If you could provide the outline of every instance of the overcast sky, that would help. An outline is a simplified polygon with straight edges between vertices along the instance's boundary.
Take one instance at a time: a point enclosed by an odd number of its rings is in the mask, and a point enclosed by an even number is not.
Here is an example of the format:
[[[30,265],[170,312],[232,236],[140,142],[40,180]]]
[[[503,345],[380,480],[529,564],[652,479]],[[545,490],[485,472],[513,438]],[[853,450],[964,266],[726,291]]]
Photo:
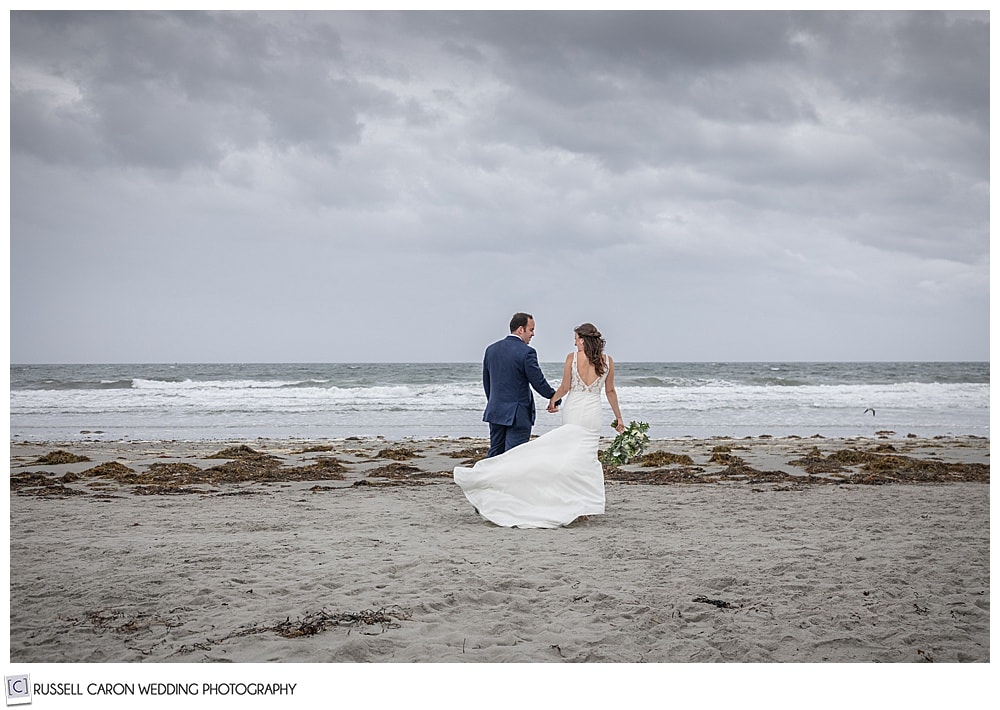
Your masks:
[[[10,332],[12,362],[477,361],[518,309],[533,313],[540,359],[555,362],[572,349],[572,327],[589,320],[603,331],[619,361],[834,360],[987,360],[989,355],[989,29],[987,13],[478,13],[135,13],[13,12],[10,16]]]

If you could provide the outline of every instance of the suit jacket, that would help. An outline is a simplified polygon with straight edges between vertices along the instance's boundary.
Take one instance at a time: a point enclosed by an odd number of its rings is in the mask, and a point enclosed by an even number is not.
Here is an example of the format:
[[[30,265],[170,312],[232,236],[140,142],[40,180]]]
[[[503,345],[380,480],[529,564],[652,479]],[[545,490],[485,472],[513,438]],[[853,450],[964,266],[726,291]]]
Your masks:
[[[534,388],[542,397],[549,399],[556,393],[546,380],[539,366],[536,351],[513,334],[487,347],[485,351],[483,369],[483,385],[488,400],[482,421],[511,426],[519,409],[530,415],[530,420],[533,425],[536,413],[534,399],[530,388]]]

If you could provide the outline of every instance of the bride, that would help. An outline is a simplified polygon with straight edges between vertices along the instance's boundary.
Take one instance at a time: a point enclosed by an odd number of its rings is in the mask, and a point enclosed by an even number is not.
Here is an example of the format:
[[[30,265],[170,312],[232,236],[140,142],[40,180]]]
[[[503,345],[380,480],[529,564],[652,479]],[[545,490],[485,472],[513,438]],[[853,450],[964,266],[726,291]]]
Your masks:
[[[455,467],[454,478],[478,513],[499,526],[526,528],[553,528],[568,524],[580,516],[605,513],[605,501],[603,469],[597,457],[602,420],[601,405],[602,388],[615,416],[619,433],[625,429],[614,385],[614,361],[603,352],[605,341],[594,325],[586,323],[574,329],[575,351],[566,356],[561,384],[549,401],[549,412],[559,411],[555,403],[566,396],[563,406],[563,425],[539,437],[496,456],[478,461],[472,468]]]

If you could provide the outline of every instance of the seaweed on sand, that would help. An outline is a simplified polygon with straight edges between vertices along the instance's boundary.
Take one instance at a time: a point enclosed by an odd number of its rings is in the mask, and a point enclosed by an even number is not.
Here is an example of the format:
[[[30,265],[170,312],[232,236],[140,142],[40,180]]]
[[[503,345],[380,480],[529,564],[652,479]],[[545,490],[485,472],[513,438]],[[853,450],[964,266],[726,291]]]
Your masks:
[[[640,466],[647,467],[662,467],[674,465],[689,466],[693,466],[694,463],[690,456],[683,454],[675,454],[667,452],[652,452],[640,456],[637,461]]]
[[[343,463],[333,457],[320,457],[307,465],[299,467],[284,467],[280,458],[251,449],[246,446],[236,446],[216,453],[206,458],[230,460],[206,469],[184,462],[159,462],[149,465],[146,471],[138,472],[119,462],[105,462],[77,474],[67,473],[58,484],[46,473],[21,474],[11,477],[11,488],[21,493],[38,495],[71,494],[83,494],[80,490],[67,487],[61,484],[89,480],[92,487],[106,481],[134,487],[132,492],[139,494],[205,493],[205,490],[192,486],[215,486],[224,484],[327,480],[344,480],[347,468]]]
[[[487,446],[480,446],[478,447],[469,447],[457,451],[445,452],[445,455],[454,458],[458,458],[465,459],[459,464],[463,466],[472,466],[480,460],[485,459],[489,449]]]
[[[411,611],[394,604],[393,606],[376,610],[368,609],[358,612],[348,612],[332,613],[324,609],[317,612],[309,612],[293,621],[289,616],[281,622],[264,626],[255,625],[242,628],[218,639],[208,639],[204,642],[181,646],[173,655],[184,655],[198,650],[209,651],[213,646],[231,639],[271,632],[288,639],[308,638],[333,628],[347,628],[348,636],[356,627],[364,635],[377,635],[393,629],[401,628],[401,622],[411,619]]]
[[[425,483],[427,479],[443,479],[452,477],[452,472],[430,472],[424,471],[412,465],[397,462],[371,470],[367,474],[367,478],[383,478],[388,479],[387,483],[396,484],[420,484]],[[368,481],[359,481],[354,485],[367,485]]]
[[[741,460],[737,460],[718,474],[719,480],[729,480],[744,481],[751,484],[768,483],[795,483],[818,484],[834,482],[829,479],[813,476],[802,476],[780,471],[761,471],[750,466]]]
[[[870,452],[856,449],[845,449],[834,452],[824,457],[817,447],[804,457],[790,461],[790,465],[801,466],[808,473],[830,473],[843,482],[857,484],[918,483],[971,482],[989,482],[989,465],[978,463],[951,463],[930,459],[919,459],[898,454],[892,445],[880,445]]]
[[[11,475],[10,480],[10,489],[18,494],[48,497],[59,497],[85,494],[84,492],[64,484],[75,481],[75,474],[68,473],[61,477],[57,477],[55,473],[39,472],[23,473]]]
[[[288,618],[284,621],[261,630],[270,630],[285,638],[296,638],[315,635],[332,627],[347,627],[352,628],[377,626],[381,628],[380,634],[390,629],[397,629],[401,627],[400,621],[410,619],[410,611],[395,606],[389,613],[385,608],[377,610],[369,609],[354,613],[330,613],[325,610],[307,614],[302,618],[292,621]]]
[[[396,446],[383,449],[376,454],[375,458],[387,458],[398,461],[408,460],[414,458],[423,458],[423,455],[418,453],[416,450],[403,446]]]
[[[74,454],[64,450],[56,450],[38,458],[32,465],[56,465],[85,462],[91,461],[87,456]]]
[[[668,468],[637,472],[627,471],[614,467],[605,468],[605,480],[628,484],[662,485],[680,483],[688,484],[709,483],[715,483],[719,479],[715,477],[702,475],[705,469],[691,465],[679,468]]]

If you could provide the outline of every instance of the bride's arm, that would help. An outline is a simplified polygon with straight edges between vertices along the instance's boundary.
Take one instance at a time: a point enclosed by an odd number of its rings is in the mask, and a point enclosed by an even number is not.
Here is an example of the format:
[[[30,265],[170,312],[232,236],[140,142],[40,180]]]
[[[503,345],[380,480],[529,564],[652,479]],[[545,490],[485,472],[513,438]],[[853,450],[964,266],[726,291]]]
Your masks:
[[[564,369],[561,383],[549,402],[548,411],[557,411],[557,407],[556,403],[570,391],[571,383],[572,353],[567,356],[564,366]]]
[[[617,422],[616,430],[620,433],[624,431],[625,427],[619,405],[617,394],[614,385],[614,363],[611,357],[608,356],[609,371],[605,383],[605,393],[608,401],[615,415]]]

